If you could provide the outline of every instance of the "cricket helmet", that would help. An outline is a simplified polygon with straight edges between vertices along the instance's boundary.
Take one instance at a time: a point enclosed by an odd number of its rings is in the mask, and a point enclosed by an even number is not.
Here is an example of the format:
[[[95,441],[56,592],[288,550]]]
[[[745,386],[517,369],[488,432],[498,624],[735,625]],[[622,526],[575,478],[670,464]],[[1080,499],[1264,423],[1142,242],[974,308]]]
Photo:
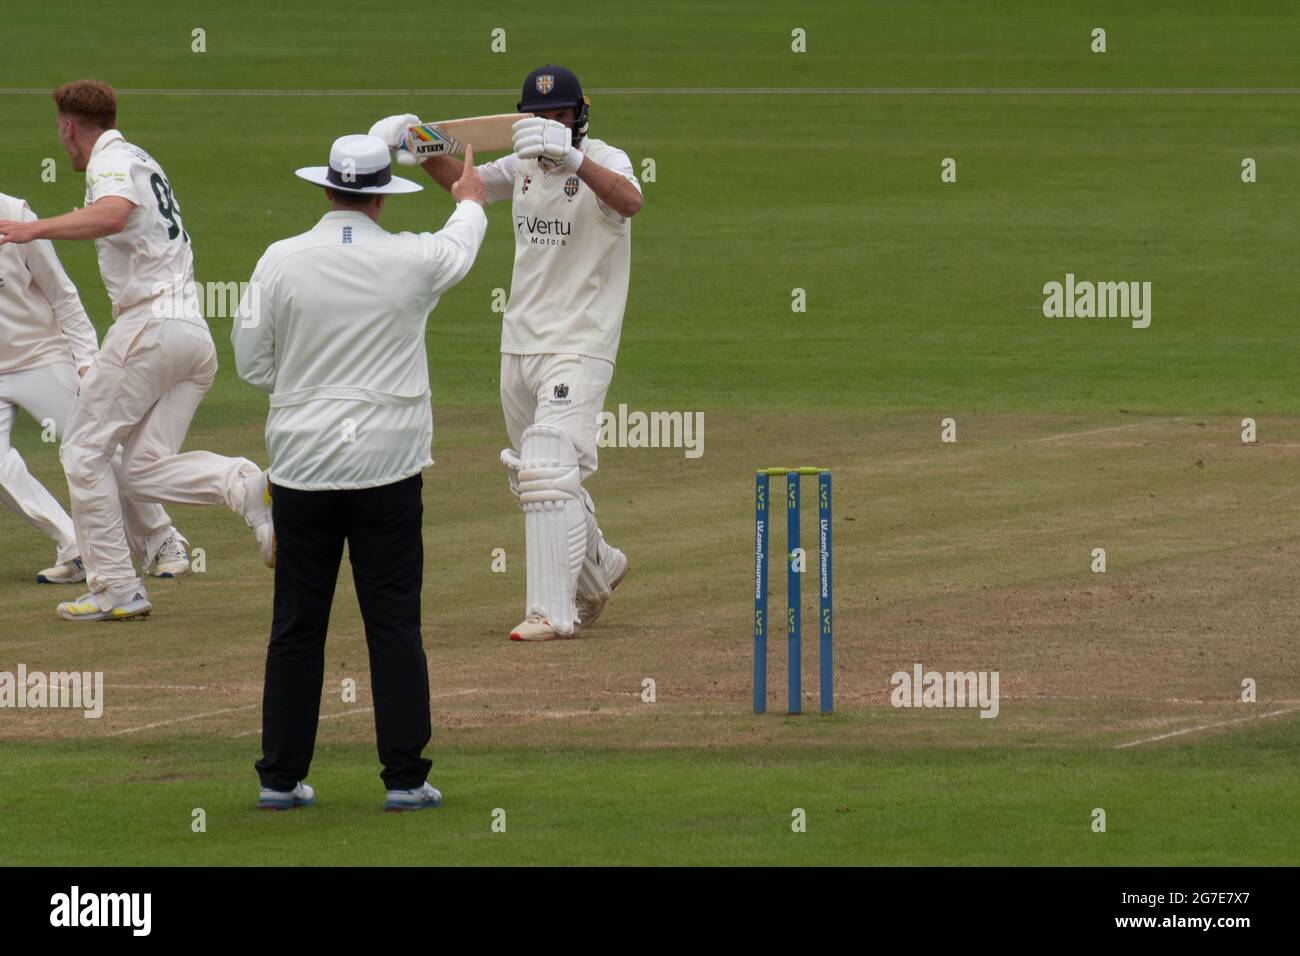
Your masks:
[[[577,76],[570,70],[562,66],[546,65],[530,71],[523,84],[521,97],[517,105],[517,111],[527,113],[539,113],[545,110],[574,108],[576,116],[572,129],[574,146],[578,145],[587,132],[590,101],[584,94]]]

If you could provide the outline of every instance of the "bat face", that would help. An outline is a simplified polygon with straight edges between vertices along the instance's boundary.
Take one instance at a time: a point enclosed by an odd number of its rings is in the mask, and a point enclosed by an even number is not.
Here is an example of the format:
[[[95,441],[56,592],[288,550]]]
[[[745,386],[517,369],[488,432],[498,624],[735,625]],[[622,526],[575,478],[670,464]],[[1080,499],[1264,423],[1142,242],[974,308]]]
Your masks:
[[[448,120],[409,126],[406,139],[407,147],[419,160],[441,155],[457,155],[463,153],[466,146],[472,146],[476,152],[494,152],[512,149],[512,126],[520,119],[533,114],[508,113],[488,116]]]

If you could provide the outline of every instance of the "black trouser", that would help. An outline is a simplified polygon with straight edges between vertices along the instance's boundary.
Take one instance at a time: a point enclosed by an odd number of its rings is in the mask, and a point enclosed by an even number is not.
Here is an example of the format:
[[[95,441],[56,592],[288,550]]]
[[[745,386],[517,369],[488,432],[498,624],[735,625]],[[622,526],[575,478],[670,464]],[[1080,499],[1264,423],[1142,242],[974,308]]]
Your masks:
[[[277,543],[273,621],[267,657],[263,703],[263,757],[256,765],[263,786],[287,791],[307,776],[314,748],[323,685],[325,639],[345,539],[368,644],[378,752],[384,768],[380,775],[388,789],[417,789],[425,780],[432,763],[421,755],[431,736],[427,665],[420,632],[420,601],[423,567],[421,475],[369,490],[303,491],[276,486],[272,493],[272,511]]]

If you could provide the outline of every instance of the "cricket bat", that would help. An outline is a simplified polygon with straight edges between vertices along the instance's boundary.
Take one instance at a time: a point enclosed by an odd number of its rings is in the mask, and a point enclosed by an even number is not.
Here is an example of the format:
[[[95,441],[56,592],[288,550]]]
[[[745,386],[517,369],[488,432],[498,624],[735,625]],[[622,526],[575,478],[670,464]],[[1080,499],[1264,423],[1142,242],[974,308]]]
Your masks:
[[[409,126],[405,140],[408,150],[420,161],[436,156],[445,155],[450,156],[462,154],[466,146],[472,146],[476,153],[507,151],[513,147],[512,129],[514,122],[534,114],[524,113],[508,113],[488,116],[454,119]]]

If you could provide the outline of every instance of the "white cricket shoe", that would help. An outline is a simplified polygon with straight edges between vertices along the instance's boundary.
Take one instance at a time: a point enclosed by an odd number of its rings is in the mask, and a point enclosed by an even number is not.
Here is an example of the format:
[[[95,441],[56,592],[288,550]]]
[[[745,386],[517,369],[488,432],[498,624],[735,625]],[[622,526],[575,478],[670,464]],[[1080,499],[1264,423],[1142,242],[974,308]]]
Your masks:
[[[610,598],[627,574],[629,567],[629,559],[620,549],[610,547],[608,556],[602,560],[602,569],[609,581],[609,594],[603,597],[586,595],[579,593],[575,602],[578,618],[582,627],[589,626],[599,617]]]
[[[106,610],[101,608],[93,593],[89,593],[74,601],[60,603],[57,608],[57,612],[63,619],[71,621],[115,621],[147,616],[153,609],[143,589],[134,592],[130,600],[112,606]]]
[[[244,517],[250,528],[254,530],[263,563],[268,567],[274,567],[276,544],[272,519],[271,494],[268,472],[262,471],[245,479]]]
[[[577,635],[576,627],[574,634],[566,635],[559,634],[548,620],[539,614],[529,614],[524,621],[511,630],[509,640],[536,642],[568,639]]]
[[[173,531],[156,553],[150,575],[162,578],[177,578],[185,575],[190,572],[189,556],[185,547],[187,542],[179,532]]]
[[[293,809],[297,807],[311,807],[315,801],[314,788],[299,781],[292,790],[284,791],[279,791],[266,787],[261,787],[259,791],[258,809],[279,811]]]
[[[442,807],[442,794],[426,781],[420,788],[409,790],[388,790],[384,810],[388,812],[395,812],[414,811]]]
[[[83,582],[87,579],[81,558],[76,558],[70,561],[51,567],[39,572],[36,579],[39,584],[66,584]]]

